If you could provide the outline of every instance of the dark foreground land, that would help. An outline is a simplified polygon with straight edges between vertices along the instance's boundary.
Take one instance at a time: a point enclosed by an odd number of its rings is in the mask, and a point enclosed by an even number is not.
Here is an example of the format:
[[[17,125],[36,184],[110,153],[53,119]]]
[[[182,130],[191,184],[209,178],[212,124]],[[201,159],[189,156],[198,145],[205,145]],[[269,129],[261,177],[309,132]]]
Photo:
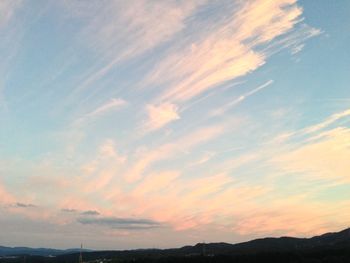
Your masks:
[[[280,263],[307,263],[327,262],[342,263],[350,263],[350,228],[336,233],[329,233],[311,238],[298,238],[288,237],[259,239],[243,243],[236,244],[220,243],[200,244],[174,249],[151,249],[119,251],[84,251],[83,256],[84,262],[92,262],[96,263],[103,262],[123,262],[127,263],[131,262],[148,263],[155,262],[160,263],[173,262],[196,263],[194,262],[215,263],[231,262],[244,263],[257,262]],[[55,255],[44,255],[43,251],[32,251],[28,250],[26,254],[10,256],[11,252],[11,248],[6,248],[0,247],[0,263],[18,263],[22,262],[31,263],[72,263],[79,262],[79,254],[75,251],[62,252],[54,250],[47,251],[47,253],[54,251]],[[6,257],[1,249],[6,252]]]

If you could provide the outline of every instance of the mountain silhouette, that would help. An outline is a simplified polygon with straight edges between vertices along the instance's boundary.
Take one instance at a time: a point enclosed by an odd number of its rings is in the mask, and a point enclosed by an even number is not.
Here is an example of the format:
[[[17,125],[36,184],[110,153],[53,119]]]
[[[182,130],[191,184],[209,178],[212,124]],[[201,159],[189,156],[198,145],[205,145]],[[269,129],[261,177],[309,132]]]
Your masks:
[[[330,248],[339,247],[350,247],[350,228],[338,232],[328,233],[310,238],[281,237],[277,238],[263,238],[241,243],[234,244],[224,243],[209,243],[207,244],[199,243],[193,246],[186,246],[179,249],[178,250],[184,253],[193,254],[198,254],[202,253],[203,247],[204,245],[206,253],[211,254],[224,254],[247,253],[278,251],[282,252],[287,251],[310,249],[325,247]]]
[[[0,256],[4,257],[5,256],[27,255],[32,256],[59,256],[57,255],[76,253],[80,252],[80,248],[75,248],[63,250],[47,248],[39,248],[19,247],[10,247],[0,246]],[[92,250],[82,250],[86,252]]]
[[[180,248],[166,249],[144,249],[112,251],[92,251],[84,250],[83,257],[85,261],[90,261],[104,259],[112,260],[116,258],[120,261],[125,262],[140,260],[140,262],[163,262],[229,262],[234,259],[234,262],[274,262],[268,260],[273,258],[279,262],[350,262],[350,228],[337,232],[329,233],[309,238],[282,237],[276,238],[261,238],[246,242],[234,244],[220,242],[218,243],[201,243],[191,246],[185,246]],[[17,247],[13,248],[5,247],[0,247],[0,263],[5,262],[17,263],[22,261],[19,255],[27,255],[26,262],[45,262],[49,263],[72,262],[77,262],[80,249],[59,250],[55,249]],[[17,254],[18,258],[8,260],[4,256],[16,256]],[[200,261],[194,259],[199,257],[203,258]],[[311,261],[302,261],[309,257]],[[258,258],[265,258],[263,261],[259,261]],[[220,261],[220,257],[227,257]],[[258,261],[251,261],[252,258]]]

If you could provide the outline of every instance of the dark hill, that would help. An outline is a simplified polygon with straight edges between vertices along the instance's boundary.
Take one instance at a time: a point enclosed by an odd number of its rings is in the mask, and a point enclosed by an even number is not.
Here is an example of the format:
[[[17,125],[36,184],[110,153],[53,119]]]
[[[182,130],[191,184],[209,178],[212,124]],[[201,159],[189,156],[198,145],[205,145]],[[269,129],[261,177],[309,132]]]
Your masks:
[[[72,253],[76,253],[80,251],[80,249],[72,249],[62,250],[46,248],[38,248],[18,247],[8,247],[0,246],[0,256],[8,256],[23,255],[44,256],[55,256],[59,255]],[[86,251],[92,251],[90,250],[83,250]]]
[[[350,229],[346,229],[342,231],[334,233],[328,233],[310,238],[297,238],[291,237],[269,238],[264,238],[236,244],[222,243],[209,243],[207,244],[199,243],[193,246],[185,246],[180,248],[168,249],[147,249],[116,251],[92,251],[83,253],[84,262],[95,260],[107,259],[111,260],[118,259],[116,262],[129,262],[130,260],[138,262],[222,262],[227,262],[267,262],[276,262],[274,261],[258,261],[259,258],[269,259],[274,258],[279,262],[350,262]],[[77,262],[79,255],[76,249],[68,250],[17,248],[0,247],[0,255],[34,255],[26,258],[26,262],[66,263]],[[8,259],[0,258],[0,263],[12,263],[23,262],[23,257]],[[303,261],[308,257],[311,261]],[[51,254],[55,257],[46,257]]]

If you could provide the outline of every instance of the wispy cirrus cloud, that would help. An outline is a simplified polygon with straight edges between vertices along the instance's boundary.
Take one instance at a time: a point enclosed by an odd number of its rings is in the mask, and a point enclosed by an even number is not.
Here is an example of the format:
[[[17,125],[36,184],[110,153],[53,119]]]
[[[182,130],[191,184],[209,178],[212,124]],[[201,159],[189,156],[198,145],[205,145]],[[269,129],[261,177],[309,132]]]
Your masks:
[[[348,170],[350,158],[350,128],[339,127],[321,133],[313,140],[312,138],[305,144],[296,145],[287,152],[281,153],[273,159],[273,162],[281,168],[285,172],[292,174],[305,174],[305,176],[317,179],[339,182],[349,182],[350,178],[347,172]],[[324,127],[324,125],[312,126],[312,130],[315,131],[314,127]]]
[[[209,115],[215,116],[224,114],[224,113],[245,100],[249,97],[262,90],[269,86],[273,83],[273,80],[270,80],[252,90],[243,94],[236,99],[217,109],[213,110],[211,114]]]
[[[233,13],[214,31],[207,33],[206,37],[197,42],[193,42],[177,53],[171,54],[160,63],[151,74],[149,78],[150,83],[159,81],[164,82],[180,78],[158,97],[159,101],[166,101],[179,102],[188,100],[212,88],[225,81],[234,79],[243,76],[265,64],[267,54],[261,51],[255,49],[260,45],[268,43],[277,37],[286,33],[294,27],[299,21],[302,11],[296,4],[296,1],[285,0],[272,2],[247,1],[236,11],[227,9]]]
[[[127,105],[127,102],[125,100],[118,98],[113,98],[109,100],[109,101],[102,105],[98,107],[94,110],[86,114],[82,117],[78,119],[75,123],[76,124],[82,124],[88,121],[89,120],[91,120],[103,115],[109,112],[117,110]]]
[[[344,118],[350,117],[350,109],[337,113],[334,114],[329,117],[324,121],[315,125],[308,127],[302,131],[304,132],[302,133],[310,134],[308,133],[313,133],[321,130]]]
[[[225,124],[220,124],[222,125],[211,126],[200,128],[189,134],[178,139],[172,143],[168,143],[149,151],[143,151],[138,157],[134,163],[126,170],[125,175],[125,179],[130,182],[134,182],[140,179],[144,174],[146,170],[156,163],[161,161],[166,160],[185,152],[191,150],[197,146],[210,141],[225,132]]]
[[[67,9],[74,16],[82,17],[90,19],[91,23],[81,32],[80,38],[84,40],[92,50],[101,55],[105,63],[100,66],[81,83],[78,89],[81,90],[93,83],[107,74],[119,63],[148,51],[169,40],[177,33],[181,31],[186,25],[186,20],[196,8],[198,6],[204,3],[203,1],[143,1],[109,1],[102,5],[96,5],[96,2],[89,5],[68,2],[65,4]]]
[[[100,191],[106,187],[110,182],[116,174],[123,166],[126,160],[126,157],[118,153],[116,147],[116,143],[112,140],[107,140],[100,145],[98,154],[97,154],[96,158],[82,165],[81,169],[85,174],[85,178],[89,179],[85,184],[83,190],[89,193]]]
[[[0,203],[5,212],[0,217],[28,218],[37,222],[47,222],[67,234],[61,240],[75,242],[79,235],[85,238],[88,232],[96,244],[111,244],[116,235],[129,236],[128,230],[144,230],[149,236],[142,244],[149,246],[150,239],[163,241],[164,237],[156,238],[158,232],[191,240],[217,236],[224,241],[231,241],[232,236],[289,233],[293,228],[296,234],[312,233],[318,229],[329,229],[332,225],[343,226],[349,216],[336,220],[347,205],[345,196],[336,196],[339,205],[330,200],[323,204],[318,194],[328,194],[330,185],[347,187],[349,146],[348,111],[339,112],[317,124],[311,124],[317,116],[303,120],[304,107],[290,98],[290,82],[302,100],[309,75],[293,66],[293,56],[302,57],[308,50],[306,41],[323,32],[305,24],[302,5],[294,0],[262,1],[258,0],[238,1],[103,1],[93,0],[88,2],[74,1],[52,2],[37,12],[32,4],[25,5],[23,21],[36,14],[29,27],[24,27],[26,42],[19,41],[22,51],[5,63],[12,73],[4,75],[5,91],[10,111],[0,117],[6,123],[1,131],[0,157],[16,160],[13,165],[1,161],[0,176],[5,178],[6,188],[0,184]],[[131,231],[133,240],[141,240],[138,231]],[[15,15],[4,15],[7,24]],[[18,96],[29,91],[34,96]],[[282,50],[283,56],[271,57]],[[130,240],[131,247],[140,245]],[[15,43],[10,35],[7,43]],[[36,86],[40,82],[51,85]],[[341,98],[345,92],[333,96]],[[291,72],[299,74],[297,80]],[[331,211],[331,217],[324,211]]]
[[[320,35],[324,32],[317,28],[312,27],[306,24],[302,23],[297,28],[293,28],[289,33],[284,35],[276,40],[267,45],[267,47],[263,50],[270,56],[284,49],[289,49],[292,55],[295,55],[302,51],[305,47],[305,43],[307,40]]]
[[[127,104],[126,101],[123,100],[118,98],[119,99],[112,98],[111,100],[103,105],[102,105],[95,110],[90,113],[87,114],[88,117],[94,117],[94,116],[102,114],[107,112],[118,108],[123,106]]]
[[[190,38],[179,44],[176,48],[172,49],[155,65],[146,78],[142,85],[146,87],[165,87],[154,99],[154,104],[159,105],[170,104],[175,108],[205,94],[211,90],[218,89],[226,82],[245,76],[263,66],[271,55],[285,48],[294,48],[301,45],[305,40],[320,34],[318,30],[303,24],[297,27],[302,21],[302,10],[294,0],[284,0],[272,2],[250,1],[240,3],[234,6],[228,5],[226,9],[222,11],[226,15],[206,30],[200,30]],[[225,106],[228,108],[260,90],[260,89],[241,95],[237,100]],[[167,118],[167,124],[177,119],[178,115],[172,114],[173,118]],[[263,88],[271,84],[271,80],[261,86]],[[226,111],[222,109],[217,111]]]

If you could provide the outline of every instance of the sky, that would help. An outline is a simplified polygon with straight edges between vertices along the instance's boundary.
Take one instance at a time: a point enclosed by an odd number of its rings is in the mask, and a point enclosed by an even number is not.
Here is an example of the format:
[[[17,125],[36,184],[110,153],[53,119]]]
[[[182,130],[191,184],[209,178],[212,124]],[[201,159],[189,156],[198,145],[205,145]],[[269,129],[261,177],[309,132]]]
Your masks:
[[[84,246],[93,249],[159,248],[175,247],[202,242],[239,242],[266,236],[292,236],[307,237],[330,231],[338,231],[350,225],[350,1],[242,0],[132,0],[128,1],[98,0],[27,1],[15,0],[0,0],[0,245],[65,248]]]

